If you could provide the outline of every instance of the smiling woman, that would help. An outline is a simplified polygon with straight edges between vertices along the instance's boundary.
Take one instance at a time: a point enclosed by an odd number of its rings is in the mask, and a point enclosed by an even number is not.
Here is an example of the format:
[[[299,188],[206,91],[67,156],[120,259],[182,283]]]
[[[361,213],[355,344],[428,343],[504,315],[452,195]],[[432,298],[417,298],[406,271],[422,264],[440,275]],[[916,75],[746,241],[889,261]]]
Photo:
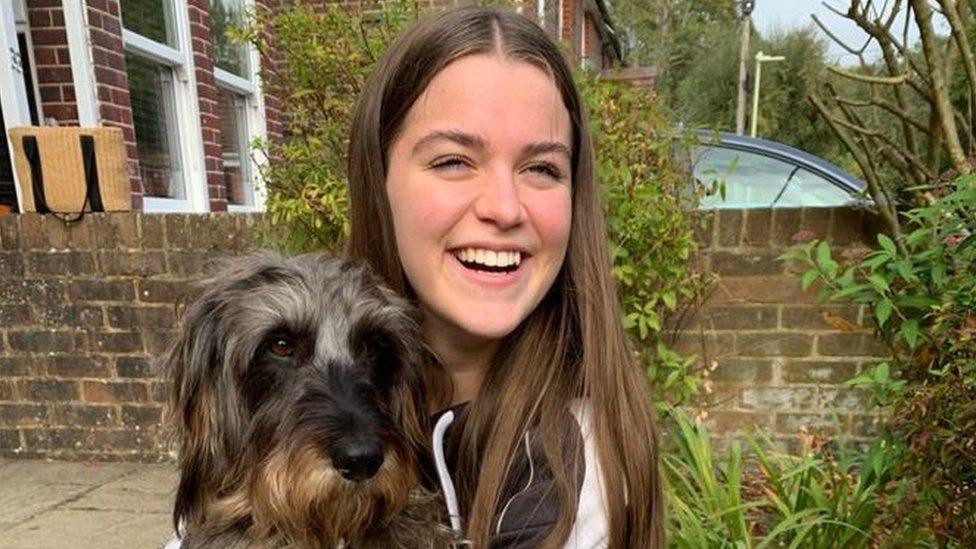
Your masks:
[[[656,441],[646,381],[627,345],[613,281],[585,114],[569,69],[557,46],[532,22],[510,11],[470,7],[435,14],[412,27],[390,47],[367,84],[354,118],[349,153],[350,256],[366,261],[395,289],[415,300],[422,312],[424,337],[443,365],[452,390],[450,403],[429,403],[443,426],[457,416],[446,437],[447,499],[455,487],[463,534],[477,547],[658,547],[663,545],[661,489],[657,474]]]

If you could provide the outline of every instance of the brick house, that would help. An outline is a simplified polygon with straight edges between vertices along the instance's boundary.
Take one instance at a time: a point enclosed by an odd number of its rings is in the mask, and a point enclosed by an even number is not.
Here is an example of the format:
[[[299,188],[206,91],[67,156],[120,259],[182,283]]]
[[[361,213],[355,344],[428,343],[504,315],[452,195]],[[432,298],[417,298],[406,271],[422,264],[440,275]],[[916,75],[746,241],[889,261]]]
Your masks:
[[[286,0],[8,0],[0,3],[0,38],[7,46],[0,51],[0,92],[3,129],[21,125],[114,126],[124,130],[133,210],[151,212],[260,211],[264,193],[256,178],[257,166],[247,146],[255,139],[281,138],[276,99],[262,93],[259,76],[261,60],[254,49],[230,43],[223,30],[241,19],[245,10],[253,8],[278,9],[293,2]],[[620,50],[603,0],[527,0],[518,10],[536,19],[547,32],[565,42],[574,59],[598,70],[620,62]],[[0,154],[0,203],[18,212],[18,189],[5,139]],[[432,7],[457,3],[450,0],[429,0]],[[302,0],[307,4],[327,4],[332,0]]]

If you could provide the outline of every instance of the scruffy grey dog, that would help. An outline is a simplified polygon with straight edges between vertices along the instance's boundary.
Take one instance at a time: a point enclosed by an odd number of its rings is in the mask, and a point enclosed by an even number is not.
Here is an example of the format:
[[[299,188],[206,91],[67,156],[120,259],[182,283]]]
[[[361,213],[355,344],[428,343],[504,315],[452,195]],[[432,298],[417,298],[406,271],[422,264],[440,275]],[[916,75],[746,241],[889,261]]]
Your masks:
[[[202,291],[183,314],[181,332],[162,361],[172,381],[171,418],[180,442],[180,478],[173,518],[182,533],[182,548],[222,548],[449,547],[451,542],[438,498],[421,488],[419,463],[428,453],[423,367],[431,358],[420,338],[414,310],[361,267],[324,255],[308,255],[290,259],[261,255],[234,260],[224,271],[202,284]]]

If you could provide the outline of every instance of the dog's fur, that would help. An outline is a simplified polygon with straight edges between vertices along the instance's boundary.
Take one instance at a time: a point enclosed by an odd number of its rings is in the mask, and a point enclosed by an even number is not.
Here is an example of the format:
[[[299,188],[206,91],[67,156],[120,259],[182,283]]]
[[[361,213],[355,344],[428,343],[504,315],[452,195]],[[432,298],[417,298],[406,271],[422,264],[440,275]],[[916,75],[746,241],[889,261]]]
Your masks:
[[[358,266],[323,255],[309,255],[287,260],[269,254],[234,260],[222,273],[203,283],[200,294],[183,314],[181,331],[162,361],[172,381],[171,418],[179,440],[181,473],[173,520],[182,525],[183,547],[311,548],[360,547],[446,547],[451,544],[439,500],[421,487],[419,461],[428,455],[428,429],[422,369],[431,358],[419,335],[416,316],[410,306]],[[336,467],[336,450],[357,444],[372,444],[383,463],[371,478],[359,481],[346,479],[349,470]]]

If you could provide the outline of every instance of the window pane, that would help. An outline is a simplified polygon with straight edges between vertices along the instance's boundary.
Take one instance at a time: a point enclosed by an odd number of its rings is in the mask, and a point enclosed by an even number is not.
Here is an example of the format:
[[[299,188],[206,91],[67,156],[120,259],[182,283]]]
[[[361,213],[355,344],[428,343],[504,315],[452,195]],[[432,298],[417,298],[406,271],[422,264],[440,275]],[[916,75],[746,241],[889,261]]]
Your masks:
[[[160,43],[177,48],[171,6],[172,0],[121,0],[121,9],[122,21],[124,28]]]
[[[208,6],[211,23],[211,34],[214,46],[215,65],[220,68],[243,78],[250,78],[249,52],[246,45],[230,41],[227,35],[228,29],[244,27],[246,14],[242,0],[208,0]]]
[[[181,199],[185,197],[177,140],[173,94],[172,69],[128,53],[126,59],[131,101],[141,175],[146,196]]]
[[[224,175],[224,181],[228,203],[236,205],[243,205],[252,204],[249,171],[248,141],[246,127],[245,109],[246,101],[244,97],[219,88],[218,97],[219,101]]]
[[[796,206],[831,206],[847,204],[853,199],[847,192],[822,178],[788,163],[761,155],[718,147],[700,146],[694,151],[694,178],[702,184],[708,186],[714,182],[725,183],[725,201],[718,194],[704,198],[701,203],[702,208],[758,208]]]

